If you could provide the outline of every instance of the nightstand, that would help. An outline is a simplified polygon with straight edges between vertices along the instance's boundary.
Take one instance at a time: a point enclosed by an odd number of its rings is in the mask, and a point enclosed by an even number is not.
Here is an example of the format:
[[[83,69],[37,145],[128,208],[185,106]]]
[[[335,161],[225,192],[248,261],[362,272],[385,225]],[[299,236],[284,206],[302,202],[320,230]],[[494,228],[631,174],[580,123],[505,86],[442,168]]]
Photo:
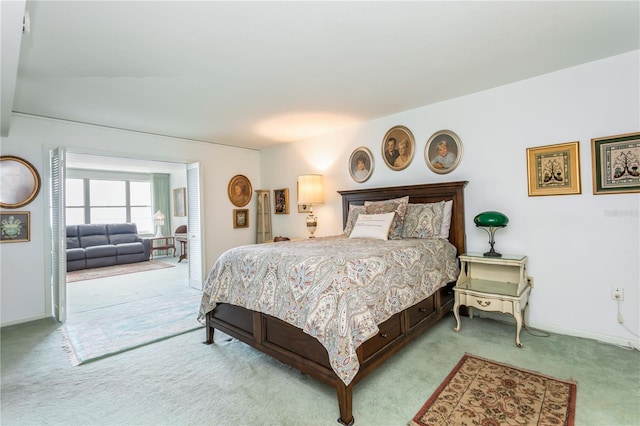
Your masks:
[[[520,255],[504,255],[500,257],[486,257],[479,253],[466,253],[459,256],[461,264],[461,271],[454,290],[455,298],[453,311],[457,322],[454,331],[459,332],[461,328],[459,309],[460,305],[468,306],[469,318],[473,318],[473,307],[485,311],[491,311],[511,314],[514,318],[516,323],[516,345],[521,348],[520,333],[523,324],[524,312],[527,306],[531,287],[528,281],[526,272],[527,257]]]

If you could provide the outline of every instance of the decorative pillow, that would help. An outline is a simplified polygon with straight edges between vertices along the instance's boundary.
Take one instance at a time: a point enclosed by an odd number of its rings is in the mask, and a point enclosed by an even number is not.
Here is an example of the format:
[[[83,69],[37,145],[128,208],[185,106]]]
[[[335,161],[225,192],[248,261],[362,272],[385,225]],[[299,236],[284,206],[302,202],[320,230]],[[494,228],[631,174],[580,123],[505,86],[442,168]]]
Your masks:
[[[351,232],[349,238],[370,238],[384,240],[388,239],[390,227],[396,213],[392,212],[391,213],[379,214],[359,214],[352,231]]]
[[[353,205],[349,204],[349,211],[347,220],[343,235],[348,237],[350,234],[355,224],[359,214],[367,212],[365,206],[361,205]]]
[[[366,213],[369,214],[380,214],[384,213],[395,212],[396,214],[392,223],[389,235],[389,239],[402,239],[402,230],[407,209],[409,198],[408,196],[405,197],[377,202],[365,201]]]
[[[417,238],[422,239],[427,238],[440,237],[445,201],[436,203],[414,204],[409,204],[403,227],[402,238]]]
[[[442,224],[441,227],[440,238],[447,239],[449,238],[449,232],[451,223],[452,215],[452,210],[453,200],[445,201]]]

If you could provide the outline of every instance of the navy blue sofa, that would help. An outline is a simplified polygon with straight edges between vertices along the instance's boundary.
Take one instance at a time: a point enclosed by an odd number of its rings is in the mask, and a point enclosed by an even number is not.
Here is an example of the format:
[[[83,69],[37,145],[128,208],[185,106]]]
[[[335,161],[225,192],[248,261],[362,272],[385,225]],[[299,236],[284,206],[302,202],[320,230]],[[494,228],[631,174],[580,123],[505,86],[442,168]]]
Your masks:
[[[151,248],[151,240],[137,236],[137,226],[133,223],[120,223],[116,224],[92,224],[72,225],[66,226],[67,256],[67,271],[101,267],[145,261],[150,260]]]

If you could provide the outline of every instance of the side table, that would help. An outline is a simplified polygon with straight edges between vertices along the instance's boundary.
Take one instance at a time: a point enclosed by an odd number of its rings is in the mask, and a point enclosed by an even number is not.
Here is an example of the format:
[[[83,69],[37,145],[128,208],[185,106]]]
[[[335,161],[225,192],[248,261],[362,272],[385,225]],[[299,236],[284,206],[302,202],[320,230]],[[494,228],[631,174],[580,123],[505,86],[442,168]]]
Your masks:
[[[175,258],[176,252],[175,241],[173,236],[168,236],[166,237],[154,237],[150,238],[151,242],[151,259],[153,259],[153,254],[155,250],[166,250],[167,252],[171,249],[173,249],[173,255]]]
[[[457,324],[453,331],[459,332],[461,328],[459,309],[460,305],[468,306],[469,318],[473,318],[473,307],[485,311],[491,311],[511,314],[514,318],[516,323],[516,334],[515,341],[518,348],[523,346],[520,340],[520,333],[524,319],[524,312],[527,306],[531,289],[526,272],[527,257],[522,255],[504,255],[500,257],[486,257],[481,253],[466,253],[459,256],[461,264],[461,271],[454,290],[455,298],[453,310]]]

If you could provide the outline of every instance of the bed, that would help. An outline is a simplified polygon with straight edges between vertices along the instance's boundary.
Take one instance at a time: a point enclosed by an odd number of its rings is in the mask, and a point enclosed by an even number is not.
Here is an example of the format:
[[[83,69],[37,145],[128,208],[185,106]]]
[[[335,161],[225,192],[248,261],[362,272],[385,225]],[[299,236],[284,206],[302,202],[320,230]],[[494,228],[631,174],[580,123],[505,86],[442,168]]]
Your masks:
[[[214,343],[214,330],[219,330],[335,388],[338,396],[339,424],[352,425],[355,421],[352,411],[353,386],[451,311],[453,304],[453,287],[457,272],[457,255],[465,252],[464,188],[467,181],[341,191],[343,223],[346,227],[350,210],[356,206],[409,196],[410,204],[431,203],[452,200],[451,221],[448,239],[425,239],[377,241],[368,240],[367,244],[342,236],[319,238],[315,240],[278,242],[234,248],[222,255],[210,272],[205,283],[199,319],[205,323],[207,344]],[[385,275],[359,277],[357,263],[363,263],[361,270],[372,271],[386,259],[395,259],[396,263],[408,265],[406,271],[383,265],[379,269],[387,272],[394,268],[393,285]],[[391,252],[382,256],[370,255],[377,245],[386,245]],[[373,291],[372,287],[380,287],[384,294]],[[335,259],[327,259],[326,252],[331,252]],[[260,276],[260,286],[251,281]],[[435,260],[425,257],[428,251]],[[421,283],[404,284],[413,280]]]

